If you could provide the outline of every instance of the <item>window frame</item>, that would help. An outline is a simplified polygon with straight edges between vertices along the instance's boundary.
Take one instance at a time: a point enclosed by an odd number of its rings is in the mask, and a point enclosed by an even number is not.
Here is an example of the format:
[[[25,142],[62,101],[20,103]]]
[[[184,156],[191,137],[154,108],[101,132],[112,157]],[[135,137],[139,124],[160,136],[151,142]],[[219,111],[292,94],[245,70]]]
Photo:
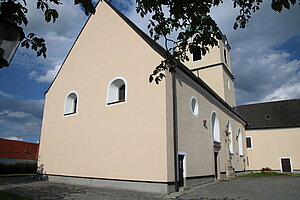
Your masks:
[[[233,130],[232,125],[229,119],[227,122],[228,130],[229,133],[230,131],[230,137],[229,137],[231,142],[230,142],[229,146],[229,150],[230,154],[232,154],[233,156],[234,152],[234,148],[233,141],[234,143]]]
[[[194,96],[192,96],[190,100],[190,109],[193,115],[193,116],[197,117],[199,114],[199,104],[197,98]],[[193,110],[192,105],[193,100],[197,101],[196,102],[195,107],[195,111],[197,111],[196,114]]]
[[[245,154],[244,154],[243,139],[241,128],[240,129],[239,127],[237,136],[238,140],[238,152],[239,156],[243,157]]]
[[[78,93],[76,91],[72,91],[68,93],[65,98],[64,105],[63,117],[67,117],[77,115],[78,111],[79,97]],[[66,109],[66,105],[68,97],[72,94],[74,93],[76,96],[76,103],[75,112],[66,113],[65,111]]]
[[[216,111],[212,111],[211,116],[211,134],[213,142],[216,142],[221,143],[221,139],[220,126],[220,121],[218,115]],[[218,138],[215,139],[215,131],[214,131],[215,129],[213,121],[213,114],[215,114],[216,118],[214,118],[218,121],[216,122],[217,128],[219,130],[216,130]]]
[[[295,172],[294,171],[293,169],[292,158],[291,157],[279,157],[280,165],[280,169],[281,173],[289,173],[287,172],[283,172],[282,165],[282,159],[289,159],[290,161],[291,173]]]
[[[227,84],[228,90],[231,90],[231,84],[230,80],[227,80]]]
[[[127,102],[128,86],[127,80],[123,77],[122,76],[118,76],[114,78],[108,83],[107,87],[106,102],[106,107],[108,107],[116,105],[123,104]],[[125,92],[124,94],[125,98],[124,100],[112,101],[109,100],[110,88],[111,84],[115,81],[117,80],[122,80],[124,82],[125,88]],[[121,85],[120,88],[122,87]]]
[[[253,147],[253,143],[252,136],[246,136],[246,148],[248,149],[252,149]],[[247,146],[247,141],[248,137],[250,140],[250,147]]]

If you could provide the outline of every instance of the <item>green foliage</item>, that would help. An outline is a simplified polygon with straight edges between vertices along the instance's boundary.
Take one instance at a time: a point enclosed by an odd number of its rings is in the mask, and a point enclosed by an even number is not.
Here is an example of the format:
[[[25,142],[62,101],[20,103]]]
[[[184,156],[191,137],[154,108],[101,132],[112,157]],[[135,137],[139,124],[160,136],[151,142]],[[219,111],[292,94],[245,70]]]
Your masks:
[[[37,171],[37,163],[35,162],[23,162],[19,163],[14,163],[8,164],[4,163],[0,163],[0,174],[35,174]]]
[[[261,171],[272,171],[272,169],[268,167],[264,167],[266,168],[262,168]]]
[[[287,176],[290,174],[286,174],[274,172],[269,172],[271,173],[253,173],[245,174],[238,177],[259,177],[274,176]]]
[[[26,0],[18,1],[20,0],[1,0],[0,5],[0,17],[18,25],[23,25],[27,26],[28,20],[26,16],[28,13],[28,9],[26,8],[27,4]],[[37,37],[35,33],[30,33],[21,40],[21,47],[25,47],[29,49],[31,45],[31,50],[35,51],[37,56],[43,56],[45,59],[47,50],[45,41],[42,37]],[[61,5],[63,1],[59,0],[36,0],[36,8],[44,13],[44,19],[47,23],[51,22],[55,23],[59,16],[59,13],[54,9],[50,6],[57,5]],[[85,11],[86,16],[91,13],[94,14],[95,12],[95,8],[92,3],[92,0],[75,0],[73,4],[80,4]]]
[[[156,41],[162,38],[165,40],[165,47],[167,51],[164,60],[157,66],[149,77],[149,81],[154,82],[158,84],[165,76],[164,71],[167,70],[174,72],[178,62],[188,61],[187,52],[193,53],[196,47],[200,46],[203,57],[208,52],[210,47],[218,46],[218,40],[221,39],[222,35],[216,23],[210,15],[211,8],[219,6],[224,0],[150,0],[136,0],[137,5],[136,10],[142,18],[149,14],[151,15],[151,19],[149,20],[148,29],[151,36]],[[10,20],[17,24],[26,26],[28,23],[27,16],[28,10],[26,7],[26,0],[1,0],[0,7],[0,16]],[[253,13],[259,10],[263,0],[232,0],[233,7],[239,9],[239,13],[233,24],[233,29],[245,28]],[[63,0],[36,0],[37,9],[41,10],[44,14],[44,18],[47,23],[51,22],[55,23],[59,16],[58,12],[50,6],[55,5],[61,5]],[[39,38],[33,33],[29,33],[22,41],[21,46],[36,51],[37,55],[46,57],[46,53],[47,49],[45,44],[45,40]],[[298,3],[300,6],[300,0],[272,0],[271,7],[274,11],[281,12],[283,8],[289,9]],[[87,15],[95,13],[95,8],[91,0],[74,0],[74,5],[81,5]],[[170,34],[175,31],[179,31],[178,37],[174,40],[170,39]]]
[[[154,81],[158,84],[164,76],[162,75],[165,70],[174,71],[178,62],[187,61],[189,60],[186,53],[187,52],[193,53],[196,47],[200,46],[203,57],[209,51],[209,47],[213,47],[218,45],[218,41],[222,36],[216,22],[211,18],[210,13],[211,9],[223,3],[223,0],[203,0],[199,1],[191,0],[153,0],[149,1],[145,0],[136,0],[137,4],[137,11],[142,18],[149,14],[152,16],[148,25],[149,33],[154,40],[158,40],[162,37],[165,41],[165,47],[167,50],[164,61],[159,64],[152,73],[149,78],[150,82]],[[239,9],[239,13],[233,25],[233,29],[241,28],[245,28],[251,17],[254,12],[258,11],[263,0],[232,0],[233,7]],[[290,9],[290,5],[295,5],[297,0],[272,0],[272,9],[276,11],[280,12],[282,8]],[[170,39],[170,34],[175,31],[178,31],[179,33],[175,41]],[[171,43],[171,47],[169,49],[169,43]]]
[[[31,199],[19,196],[19,195],[12,194],[7,192],[1,191],[0,192],[0,199],[3,200],[31,200]]]

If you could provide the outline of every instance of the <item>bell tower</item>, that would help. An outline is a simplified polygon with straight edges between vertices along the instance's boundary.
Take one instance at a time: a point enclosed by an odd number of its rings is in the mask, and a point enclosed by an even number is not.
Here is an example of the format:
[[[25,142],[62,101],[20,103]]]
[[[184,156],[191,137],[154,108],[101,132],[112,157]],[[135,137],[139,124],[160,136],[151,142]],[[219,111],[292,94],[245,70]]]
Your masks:
[[[190,60],[183,63],[192,71],[192,72],[206,83],[210,87],[226,102],[232,107],[236,106],[235,90],[234,85],[234,77],[232,74],[232,69],[230,57],[230,46],[227,39],[225,35],[222,35],[222,39],[219,41],[219,45],[214,47],[210,49],[208,53],[204,56],[201,55],[200,49],[192,54],[188,53]]]

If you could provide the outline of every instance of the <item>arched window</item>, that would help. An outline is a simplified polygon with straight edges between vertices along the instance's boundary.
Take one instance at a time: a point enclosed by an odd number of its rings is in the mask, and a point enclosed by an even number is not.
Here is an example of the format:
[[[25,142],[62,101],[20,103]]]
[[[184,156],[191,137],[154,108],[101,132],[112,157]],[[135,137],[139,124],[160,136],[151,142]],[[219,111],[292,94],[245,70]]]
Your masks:
[[[212,135],[213,141],[218,142],[220,142],[220,135],[219,120],[217,115],[216,112],[213,112],[211,117],[212,127]]]
[[[195,97],[192,97],[190,101],[190,107],[193,114],[193,115],[197,116],[199,111],[199,108],[197,100]]]
[[[239,155],[243,156],[244,155],[243,152],[243,141],[242,134],[240,129],[238,129],[238,133],[237,137],[238,141],[238,145],[239,149],[238,147],[239,153]]]
[[[68,115],[75,114],[77,112],[77,108],[78,98],[76,93],[75,92],[71,92],[67,97],[65,101],[65,104],[64,115]]]
[[[108,86],[107,103],[107,105],[110,105],[118,103],[125,102],[126,100],[126,81],[125,79],[121,77],[116,77],[118,78],[113,79]]]
[[[230,153],[233,153],[233,135],[231,122],[228,120],[227,125],[227,129],[230,135],[229,136],[230,141],[229,144],[229,149]]]

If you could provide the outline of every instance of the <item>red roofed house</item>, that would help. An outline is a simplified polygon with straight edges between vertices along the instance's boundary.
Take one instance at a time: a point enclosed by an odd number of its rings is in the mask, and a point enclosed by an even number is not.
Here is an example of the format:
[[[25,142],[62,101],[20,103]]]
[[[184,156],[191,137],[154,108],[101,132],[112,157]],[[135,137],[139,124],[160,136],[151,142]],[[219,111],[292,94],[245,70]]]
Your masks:
[[[33,161],[37,161],[39,145],[39,143],[31,143],[27,142],[10,140],[6,139],[1,139],[0,137],[0,163],[10,163],[25,162],[29,161],[29,162]]]

